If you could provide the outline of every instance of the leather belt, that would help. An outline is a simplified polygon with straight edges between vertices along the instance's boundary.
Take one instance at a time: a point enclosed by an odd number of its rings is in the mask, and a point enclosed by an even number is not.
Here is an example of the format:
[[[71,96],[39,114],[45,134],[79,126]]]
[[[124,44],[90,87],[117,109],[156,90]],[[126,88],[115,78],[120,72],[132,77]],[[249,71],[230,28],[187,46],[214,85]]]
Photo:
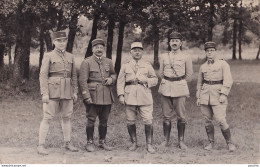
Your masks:
[[[223,84],[223,80],[213,81],[211,81],[203,80],[203,84],[204,83],[211,85],[219,84]]]
[[[170,81],[179,81],[185,79],[185,75],[182,75],[184,76],[169,78],[171,77],[164,76],[164,79]]]
[[[133,85],[142,84],[137,81],[133,81],[135,82],[127,82],[125,83],[126,87],[128,85]]]
[[[71,73],[69,72],[67,73],[51,73],[50,72],[49,77],[58,77],[67,78],[71,78]]]
[[[102,84],[103,86],[105,84],[105,80],[103,80],[100,78],[89,78],[87,82],[88,83],[93,82],[97,82]]]

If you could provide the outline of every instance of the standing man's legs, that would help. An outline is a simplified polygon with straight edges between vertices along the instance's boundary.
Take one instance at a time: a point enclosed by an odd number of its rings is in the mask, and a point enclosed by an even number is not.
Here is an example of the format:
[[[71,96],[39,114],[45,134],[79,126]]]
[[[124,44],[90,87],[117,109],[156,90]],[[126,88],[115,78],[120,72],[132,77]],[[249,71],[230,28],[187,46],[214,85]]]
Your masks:
[[[214,142],[214,125],[212,123],[213,117],[213,113],[212,106],[208,105],[201,105],[200,108],[202,114],[205,120],[205,125],[206,123],[205,127],[208,138],[209,143],[205,145],[204,149],[209,150],[211,150],[213,148]]]
[[[187,147],[184,143],[185,126],[186,125],[185,110],[185,105],[186,97],[184,96],[180,97],[176,97],[172,98],[173,102],[174,110],[176,111],[177,117],[177,121],[178,137],[179,147],[182,149],[187,149]]]
[[[165,139],[165,141],[161,144],[167,146],[169,145],[170,138],[171,126],[172,128],[171,120],[173,112],[173,104],[171,98],[172,97],[163,96],[162,94],[161,99],[162,103],[163,119],[163,131]]]
[[[71,141],[71,116],[73,112],[73,100],[60,100],[60,109],[62,120],[61,122],[62,128],[64,139],[65,144],[64,147],[68,150],[72,151],[73,152],[77,152],[78,150],[78,149],[72,146]]]
[[[223,135],[225,139],[227,144],[230,151],[235,151],[236,149],[235,145],[233,145],[231,139],[231,135],[230,131],[229,126],[226,121],[226,111],[227,105],[215,105],[217,106],[212,106],[214,115],[215,115],[215,118],[219,125],[221,129]]]
[[[152,145],[153,143],[153,127],[152,123],[153,117],[152,115],[153,111],[153,105],[151,104],[152,105],[139,106],[140,114],[143,119],[143,121],[145,125],[145,131],[147,147],[147,151],[150,153],[154,154],[155,152],[155,150]]]
[[[107,145],[105,141],[107,132],[107,124],[109,116],[111,109],[111,105],[101,105],[99,108],[98,114],[99,120],[99,128],[98,126],[99,134],[99,146],[104,149],[108,151],[110,151],[113,149]]]
[[[86,111],[87,123],[86,127],[87,141],[86,150],[90,152],[96,151],[95,150],[93,138],[94,136],[94,127],[97,115],[98,106],[94,104],[87,104],[85,105],[86,107]]]
[[[137,141],[136,130],[136,126],[135,122],[137,114],[137,106],[133,105],[126,105],[125,108],[127,123],[127,127],[128,131],[132,144],[129,148],[130,151],[133,151],[137,149]]]
[[[52,120],[55,115],[55,113],[59,106],[59,100],[49,100],[49,102],[47,103],[43,103],[43,118],[40,125],[39,132],[39,146],[37,148],[39,154],[43,154],[47,155],[48,153],[46,149],[44,148],[45,142],[49,129],[49,121]]]

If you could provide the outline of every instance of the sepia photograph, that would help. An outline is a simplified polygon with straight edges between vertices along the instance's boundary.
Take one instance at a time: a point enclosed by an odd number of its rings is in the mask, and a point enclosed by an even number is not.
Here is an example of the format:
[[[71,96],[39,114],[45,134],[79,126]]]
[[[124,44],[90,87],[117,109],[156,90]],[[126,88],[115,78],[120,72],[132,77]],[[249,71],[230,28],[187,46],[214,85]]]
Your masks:
[[[20,167],[44,165],[52,166],[113,165],[145,165],[198,166],[202,165],[213,166],[236,166],[259,167],[260,161],[260,0],[0,0],[0,167]]]

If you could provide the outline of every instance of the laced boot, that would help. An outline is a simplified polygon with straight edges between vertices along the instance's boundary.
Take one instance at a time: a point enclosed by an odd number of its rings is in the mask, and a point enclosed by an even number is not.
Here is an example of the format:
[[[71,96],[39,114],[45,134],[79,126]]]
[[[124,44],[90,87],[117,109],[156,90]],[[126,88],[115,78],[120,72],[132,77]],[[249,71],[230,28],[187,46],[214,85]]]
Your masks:
[[[64,148],[72,152],[78,152],[79,150],[75,147],[72,145],[70,141],[67,141],[66,143],[65,141]]]
[[[136,129],[136,125],[134,124],[129,124],[127,125],[128,133],[129,133],[132,144],[129,148],[130,151],[135,151],[137,148],[137,142]]]
[[[236,150],[236,147],[233,143],[232,145],[231,139],[231,135],[229,127],[228,129],[224,130],[221,129],[223,135],[225,139],[228,146],[229,151],[232,152]]]
[[[39,154],[44,155],[48,155],[49,154],[47,150],[44,146],[45,145],[39,145],[37,148],[38,155]]]
[[[112,147],[108,146],[105,141],[106,136],[107,132],[107,126],[98,125],[100,126],[98,127],[99,133],[99,147],[102,148],[107,151],[112,151]]]
[[[184,142],[184,138],[185,126],[186,123],[184,122],[180,122],[182,121],[178,120],[177,125],[178,132],[178,136],[179,148],[184,150],[188,148],[187,147]]]
[[[207,134],[209,143],[206,145],[205,145],[204,149],[207,150],[212,150],[214,145],[214,125],[212,124],[210,125],[209,125],[205,127],[206,129]]]
[[[94,142],[93,141],[94,127],[95,126],[90,126],[92,127],[88,127],[86,128],[87,138],[87,144],[85,148],[88,152],[94,152],[95,150]]]
[[[152,140],[153,136],[153,126],[151,125],[145,125],[145,133],[146,137],[147,151],[152,154],[154,154],[156,152],[152,145],[153,138]]]

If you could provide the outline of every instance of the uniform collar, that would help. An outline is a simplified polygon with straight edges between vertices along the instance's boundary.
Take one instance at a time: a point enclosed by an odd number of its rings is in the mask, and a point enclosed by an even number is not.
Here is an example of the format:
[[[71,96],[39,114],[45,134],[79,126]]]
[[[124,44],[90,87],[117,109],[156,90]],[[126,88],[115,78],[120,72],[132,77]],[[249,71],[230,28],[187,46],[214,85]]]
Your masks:
[[[102,60],[102,57],[104,56],[99,57],[95,55],[94,56],[96,60]]]
[[[175,55],[180,53],[181,52],[179,48],[177,51],[173,51],[173,49],[170,53],[170,54]]]
[[[64,54],[65,52],[65,50],[60,50],[56,48],[55,47],[55,51],[60,54]]]
[[[131,64],[136,65],[140,67],[144,66],[143,65],[143,60],[141,59],[137,61],[133,59],[130,61]]]

